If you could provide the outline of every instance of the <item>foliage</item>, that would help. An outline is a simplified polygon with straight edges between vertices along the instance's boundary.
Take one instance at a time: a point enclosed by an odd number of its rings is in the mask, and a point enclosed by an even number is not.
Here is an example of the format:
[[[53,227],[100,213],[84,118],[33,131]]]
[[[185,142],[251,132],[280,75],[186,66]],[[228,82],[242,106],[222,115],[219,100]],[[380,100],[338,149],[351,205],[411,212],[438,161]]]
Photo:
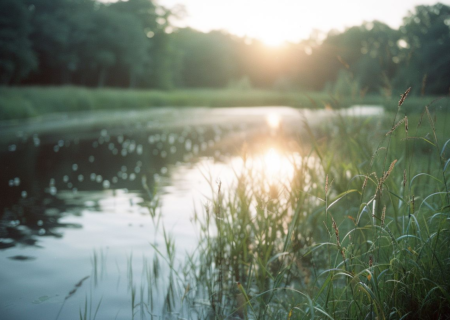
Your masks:
[[[28,75],[30,71],[37,67],[36,55],[31,48],[31,42],[29,38],[30,30],[29,13],[26,7],[20,1],[10,0],[0,1],[0,84],[18,83],[22,79]]]
[[[175,88],[221,88],[245,78],[252,87],[268,89],[298,89],[318,91],[334,87],[334,83],[342,79],[343,69],[358,86],[360,93],[390,93],[406,86],[414,86],[413,94],[447,94],[449,86],[450,7],[439,3],[431,6],[418,6],[404,18],[403,24],[396,30],[379,21],[365,22],[359,26],[353,26],[341,32],[331,31],[323,38],[313,33],[309,39],[296,43],[289,43],[277,48],[271,48],[254,39],[240,38],[218,30],[205,33],[188,28],[177,29],[169,23],[177,13],[157,5],[155,1],[141,0],[121,1],[107,4],[96,0],[4,0],[0,13],[1,83],[5,85],[57,85],[66,84],[93,87],[111,86],[168,89]]]

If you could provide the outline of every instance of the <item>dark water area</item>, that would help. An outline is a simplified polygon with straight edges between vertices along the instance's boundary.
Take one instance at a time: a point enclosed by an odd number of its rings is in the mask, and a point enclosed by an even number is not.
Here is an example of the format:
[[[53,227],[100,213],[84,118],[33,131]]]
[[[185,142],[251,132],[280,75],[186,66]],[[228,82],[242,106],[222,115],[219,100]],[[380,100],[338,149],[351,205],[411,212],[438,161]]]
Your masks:
[[[241,129],[227,126],[189,128],[169,132],[137,130],[135,133],[125,129],[114,128],[110,131],[105,129],[84,133],[84,137],[59,136],[54,134],[18,138],[18,142],[3,148],[8,149],[0,154],[0,164],[3,169],[0,173],[0,180],[4,182],[1,190],[3,215],[0,235],[5,239],[0,245],[2,249],[18,244],[27,245],[36,245],[36,237],[43,236],[62,237],[55,229],[60,228],[76,228],[82,226],[59,223],[59,220],[66,210],[76,214],[77,203],[84,200],[87,193],[95,193],[110,190],[127,190],[139,191],[144,200],[140,205],[145,206],[151,200],[157,178],[169,176],[168,167],[185,162],[195,161],[199,157],[210,157],[219,160],[227,151],[217,144],[222,136]],[[99,209],[98,203],[94,200],[94,208]],[[62,191],[66,196],[60,197]]]
[[[252,160],[255,170],[265,171],[266,178],[274,180],[288,179],[292,169],[292,157],[299,157],[300,123],[305,117],[313,123],[324,116],[316,113],[301,114],[292,108],[275,108],[174,109],[156,110],[138,113],[107,113],[49,117],[28,122],[0,124],[0,318],[5,319],[81,319],[105,319],[204,319],[207,315],[207,299],[199,293],[188,303],[179,300],[175,306],[168,306],[167,282],[169,269],[164,259],[158,259],[159,253],[164,252],[168,237],[174,241],[177,261],[183,261],[188,253],[195,251],[198,239],[193,217],[195,211],[201,211],[210,200],[219,180],[225,189],[232,190],[235,176],[242,166],[243,149]],[[183,296],[183,288],[177,288],[179,296]],[[368,112],[378,113],[379,109]]]

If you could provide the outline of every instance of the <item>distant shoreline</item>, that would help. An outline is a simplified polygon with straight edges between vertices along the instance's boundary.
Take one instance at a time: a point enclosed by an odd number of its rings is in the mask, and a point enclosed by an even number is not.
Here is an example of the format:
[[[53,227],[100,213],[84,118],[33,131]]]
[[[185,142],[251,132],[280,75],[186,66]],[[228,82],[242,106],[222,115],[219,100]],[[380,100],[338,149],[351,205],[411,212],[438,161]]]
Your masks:
[[[235,89],[180,89],[167,91],[153,90],[132,90],[111,88],[95,89],[65,86],[67,87],[0,87],[0,121],[32,118],[55,113],[65,113],[93,111],[132,110],[142,110],[155,107],[237,107],[270,106],[285,106],[297,108],[320,109],[337,109],[349,107],[353,105],[375,105],[382,106],[389,111],[397,109],[397,96],[387,97],[372,94],[363,96],[347,96],[322,92],[280,91],[256,89],[239,90]],[[407,110],[412,111],[422,111],[423,107],[437,98],[433,96],[418,97],[414,96],[408,98]],[[450,106],[448,97],[440,100],[441,108],[446,110]]]

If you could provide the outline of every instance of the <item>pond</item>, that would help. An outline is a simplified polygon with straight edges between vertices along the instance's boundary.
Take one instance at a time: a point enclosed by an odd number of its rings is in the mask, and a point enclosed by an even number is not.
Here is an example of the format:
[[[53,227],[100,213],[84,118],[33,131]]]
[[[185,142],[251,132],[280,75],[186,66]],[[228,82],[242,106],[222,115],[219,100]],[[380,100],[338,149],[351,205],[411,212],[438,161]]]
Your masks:
[[[119,319],[205,318],[199,309],[208,303],[199,297],[194,300],[198,308],[180,303],[180,307],[170,309],[167,305],[169,267],[165,255],[167,244],[174,242],[174,261],[183,261],[196,250],[198,239],[195,212],[199,213],[209,204],[219,185],[225,190],[233,190],[239,170],[248,165],[272,185],[281,184],[292,175],[292,168],[309,146],[301,143],[304,119],[312,126],[337,113],[322,111],[301,111],[285,107],[255,107],[251,108],[176,108],[153,109],[141,112],[101,112],[90,114],[53,115],[34,120],[0,123],[0,210],[0,314],[2,319]],[[354,107],[343,112],[351,116],[365,116],[381,114],[382,107]],[[181,296],[186,288],[176,288]]]

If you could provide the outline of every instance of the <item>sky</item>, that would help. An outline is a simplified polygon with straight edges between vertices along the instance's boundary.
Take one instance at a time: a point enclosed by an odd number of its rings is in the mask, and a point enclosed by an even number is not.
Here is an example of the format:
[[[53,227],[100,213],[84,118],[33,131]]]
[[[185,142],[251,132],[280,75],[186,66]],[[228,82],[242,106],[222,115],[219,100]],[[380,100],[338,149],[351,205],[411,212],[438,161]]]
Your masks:
[[[297,42],[303,39],[307,39],[314,29],[326,32],[332,29],[343,30],[347,27],[359,25],[364,21],[379,20],[396,29],[402,22],[402,18],[417,5],[424,4],[435,4],[437,0],[307,0],[172,0],[155,0],[159,4],[169,8],[173,8],[178,5],[183,5],[186,13],[182,20],[174,21],[175,26],[183,27],[188,26],[204,32],[220,29],[239,36],[245,36],[258,39],[269,45],[279,45],[286,41]],[[450,5],[450,0],[444,0],[440,3]]]

